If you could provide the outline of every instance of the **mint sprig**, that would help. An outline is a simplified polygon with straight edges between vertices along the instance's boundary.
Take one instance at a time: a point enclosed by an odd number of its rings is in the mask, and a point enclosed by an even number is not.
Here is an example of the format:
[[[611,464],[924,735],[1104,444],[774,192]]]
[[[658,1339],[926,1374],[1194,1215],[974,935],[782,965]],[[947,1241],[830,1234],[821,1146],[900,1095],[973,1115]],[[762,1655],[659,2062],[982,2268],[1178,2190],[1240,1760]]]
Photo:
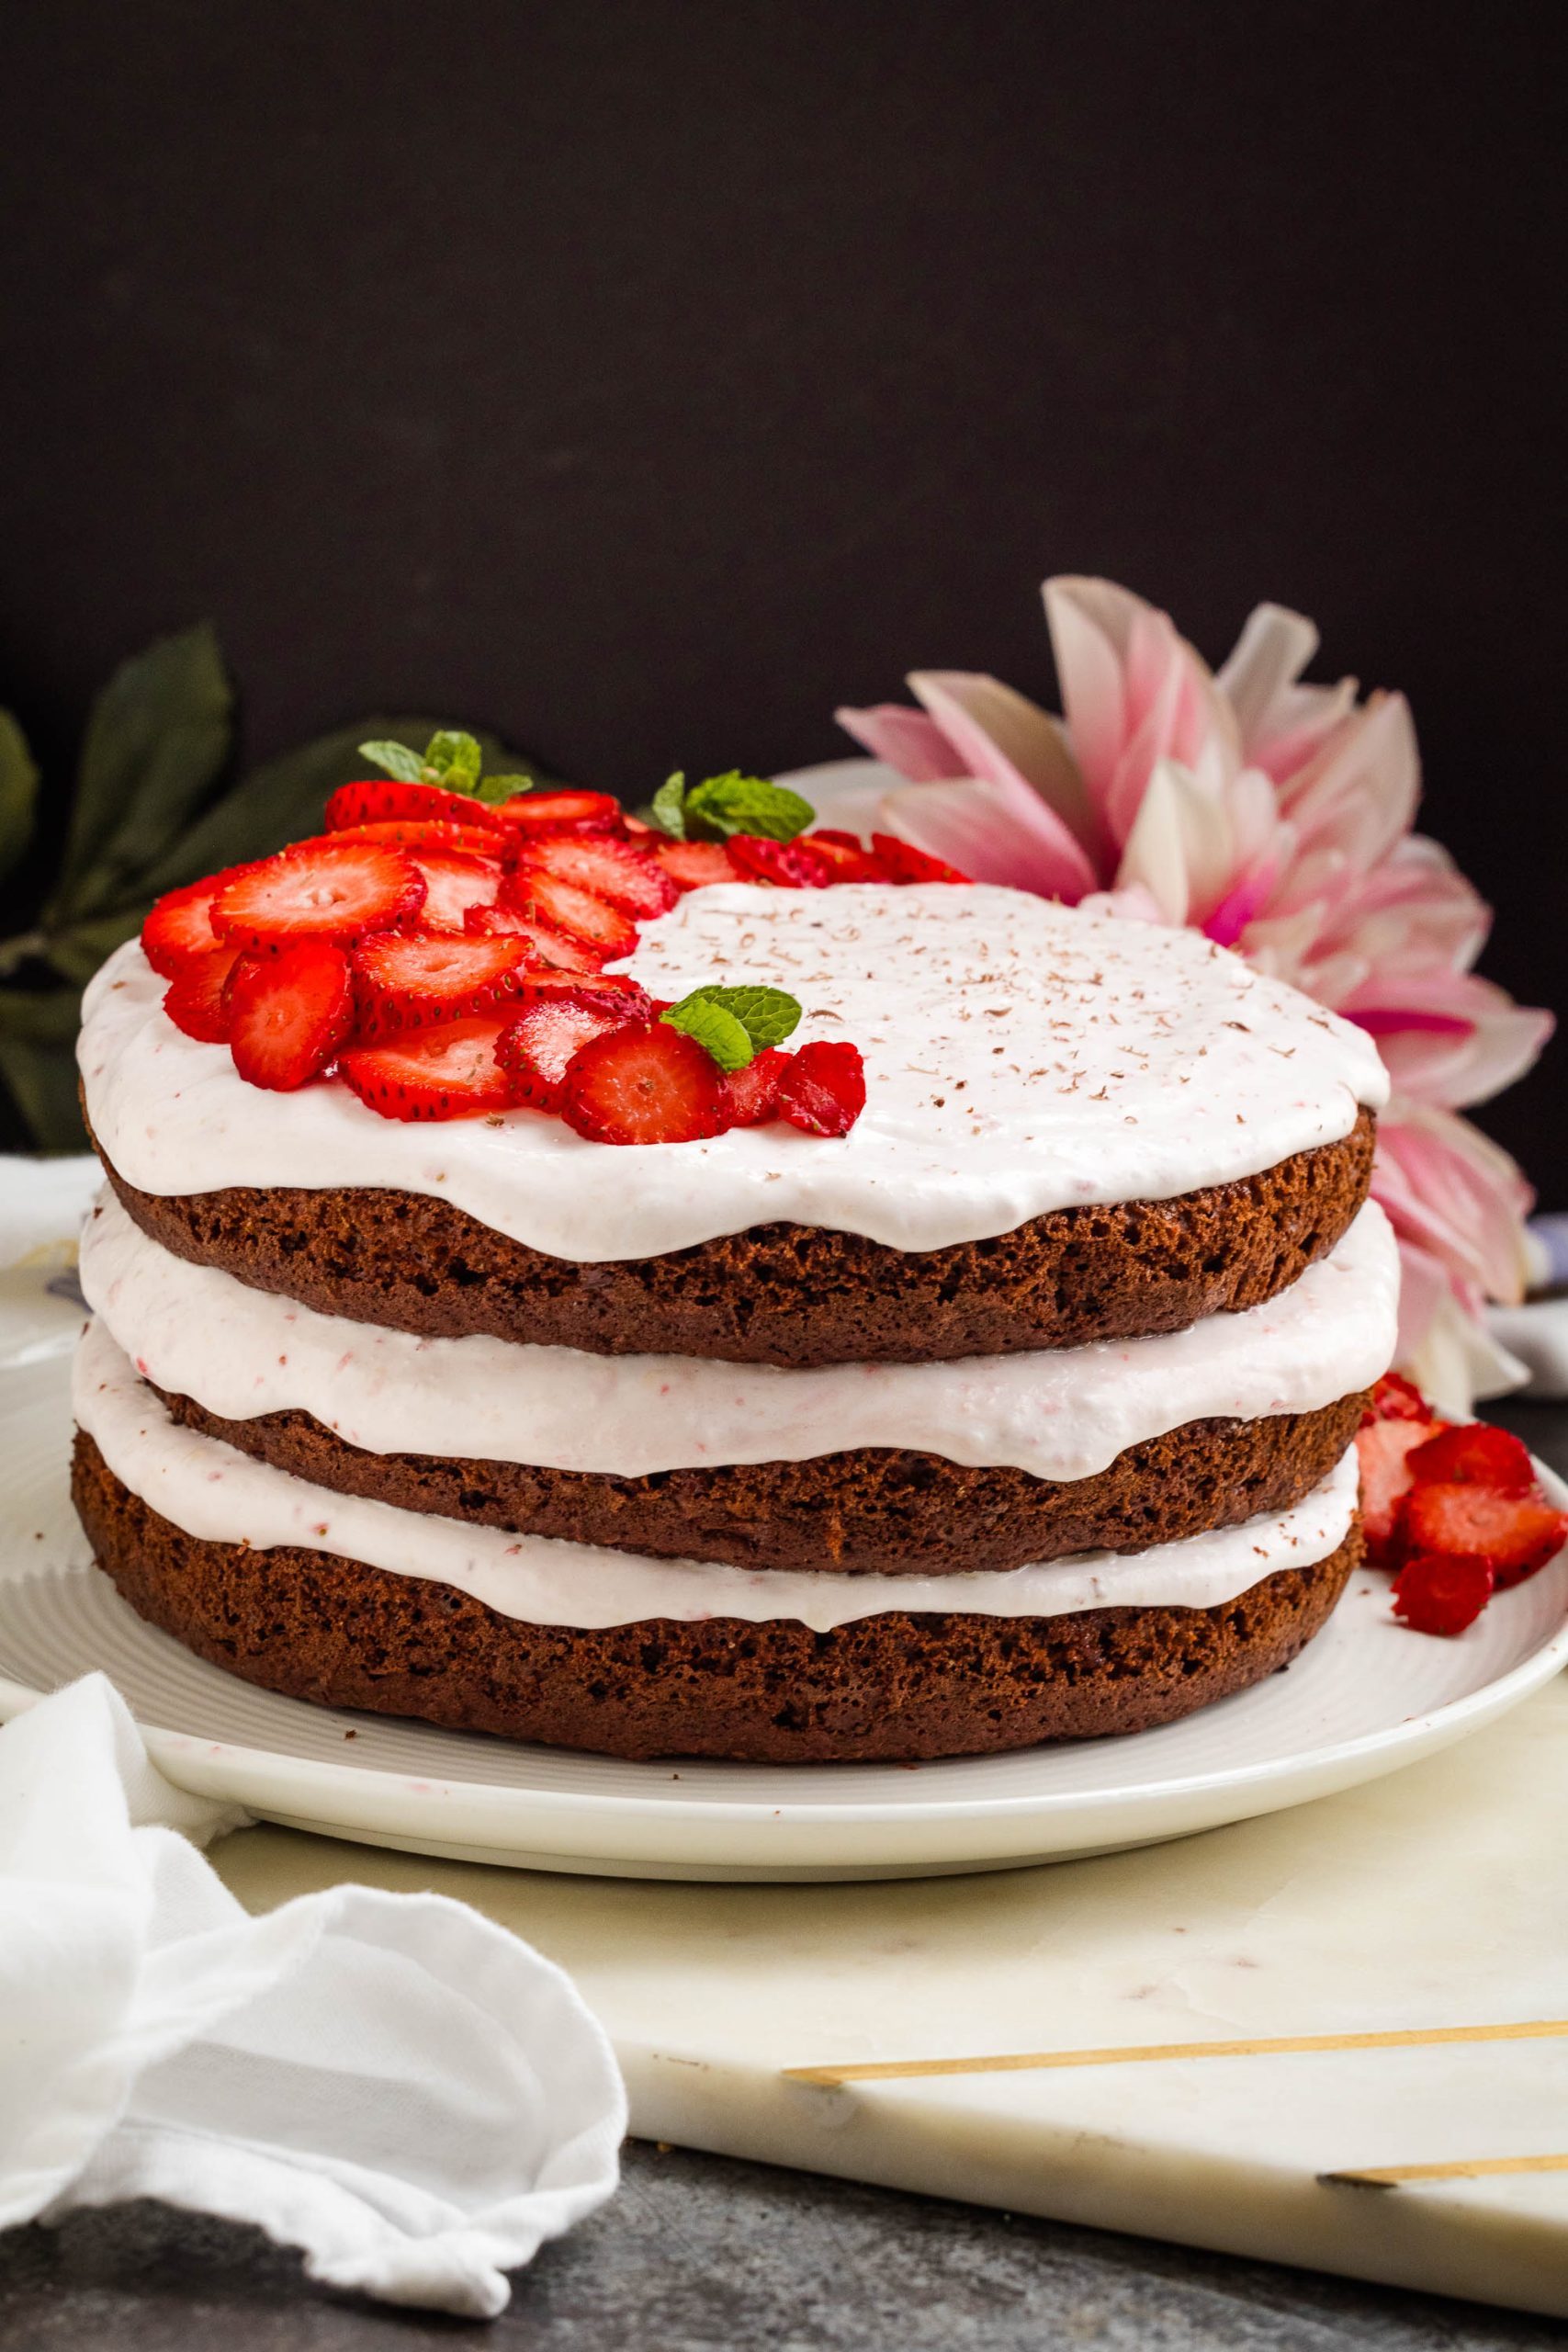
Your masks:
[[[655,796],[649,815],[653,824],[674,840],[723,841],[740,833],[783,842],[791,841],[813,823],[816,813],[810,803],[786,786],[733,771],[688,786],[682,772],[670,776]]]
[[[782,1044],[795,1029],[803,1014],[799,1002],[784,989],[765,986],[703,986],[661,1014],[662,1022],[694,1038],[727,1072],[747,1067],[759,1052]]]
[[[483,751],[478,739],[462,730],[444,729],[434,732],[422,755],[395,741],[365,741],[358,747],[361,753],[396,780],[432,785],[490,805],[497,805],[533,788],[534,779],[525,774],[482,775]]]

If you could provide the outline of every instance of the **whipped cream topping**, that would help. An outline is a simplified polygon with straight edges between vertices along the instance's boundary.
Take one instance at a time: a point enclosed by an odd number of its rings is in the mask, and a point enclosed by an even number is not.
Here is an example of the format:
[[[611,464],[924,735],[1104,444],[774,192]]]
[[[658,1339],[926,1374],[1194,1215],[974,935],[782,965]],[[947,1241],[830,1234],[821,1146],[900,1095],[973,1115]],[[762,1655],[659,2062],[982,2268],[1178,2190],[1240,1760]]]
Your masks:
[[[1388,1080],[1370,1036],[1192,932],[1124,921],[997,888],[848,886],[797,893],[735,883],[691,892],[646,932],[629,967],[658,997],[674,999],[700,983],[773,983],[796,995],[806,1010],[796,1040],[849,1038],[865,1054],[868,1105],[848,1137],[828,1140],[774,1124],[698,1142],[621,1149],[580,1138],[559,1119],[530,1110],[436,1125],[385,1121],[337,1083],[272,1094],[242,1081],[226,1049],[186,1038],[162,1012],[164,987],[132,943],[110,958],[87,990],[79,1054],[90,1119],[103,1149],[131,1185],[159,1195],[234,1187],[393,1187],[448,1200],[486,1226],[558,1259],[598,1262],[658,1255],[779,1219],[856,1233],[905,1251],[993,1237],[1058,1207],[1168,1197],[1264,1170],[1293,1152],[1344,1137],[1362,1105],[1382,1106]]]
[[[661,1355],[610,1357],[480,1337],[434,1340],[332,1317],[171,1255],[143,1234],[107,1188],[83,1235],[80,1274],[85,1294],[127,1355],[161,1390],[186,1396],[228,1420],[299,1408],[352,1444],[373,1453],[464,1457],[632,1477],[676,1468],[806,1459],[862,1447],[908,1447],[970,1465],[1011,1464],[1043,1479],[1077,1479],[1103,1469],[1124,1449],[1193,1419],[1313,1411],[1372,1383],[1388,1366],[1396,1339],[1398,1255],[1386,1218],[1369,1203],[1333,1252],[1276,1297],[1247,1311],[1208,1317],[1180,1333],[1063,1350],[919,1364],[843,1364],[804,1371]]]
[[[664,1560],[475,1526],[330,1492],[177,1425],[99,1322],[85,1334],[73,1366],[73,1410],[118,1478],[159,1514],[195,1538],[267,1549],[283,1544],[338,1555],[395,1574],[456,1586],[501,1613],[525,1623],[586,1630],[651,1620],[798,1621],[818,1631],[890,1611],[1037,1617],[1109,1605],[1217,1607],[1279,1569],[1311,1566],[1337,1550],[1350,1526],[1359,1487],[1354,1446],[1317,1490],[1292,1510],[1125,1556],[1096,1552],[1008,1571],[913,1577],[748,1570],[719,1564]]]

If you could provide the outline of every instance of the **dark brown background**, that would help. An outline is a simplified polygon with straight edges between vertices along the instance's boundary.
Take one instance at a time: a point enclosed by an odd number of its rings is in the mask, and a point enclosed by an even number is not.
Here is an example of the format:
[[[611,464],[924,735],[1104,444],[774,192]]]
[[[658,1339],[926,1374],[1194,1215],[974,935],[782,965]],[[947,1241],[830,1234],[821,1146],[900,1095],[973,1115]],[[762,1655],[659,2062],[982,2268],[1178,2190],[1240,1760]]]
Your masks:
[[[0,689],[51,755],[68,752],[92,685],[151,635],[209,613],[246,691],[248,745],[264,753],[380,702],[490,721],[563,773],[638,793],[671,765],[779,767],[835,753],[834,702],[884,697],[918,663],[989,668],[1041,695],[1052,688],[1035,586],[1047,570],[1102,570],[1164,603],[1215,659],[1260,595],[1297,604],[1323,624],[1325,666],[1411,693],[1429,766],[1427,817],[1501,909],[1487,969],[1529,1000],[1564,998],[1563,571],[1554,435],[1562,383],[1560,11],[1311,6],[1233,0],[620,5],[620,0],[316,0],[12,3],[0,59]],[[1551,1195],[1568,1198],[1568,1130],[1549,1062],[1489,1117]]]

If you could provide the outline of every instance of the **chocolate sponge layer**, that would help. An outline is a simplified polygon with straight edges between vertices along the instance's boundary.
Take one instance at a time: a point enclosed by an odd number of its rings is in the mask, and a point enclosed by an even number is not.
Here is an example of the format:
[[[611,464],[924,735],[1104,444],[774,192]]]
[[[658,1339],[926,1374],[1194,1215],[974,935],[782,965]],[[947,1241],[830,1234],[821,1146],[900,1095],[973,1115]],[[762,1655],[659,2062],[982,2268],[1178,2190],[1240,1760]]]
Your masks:
[[[923,1574],[1013,1567],[1087,1550],[1134,1551],[1292,1507],[1325,1478],[1352,1441],[1365,1399],[1357,1394],[1313,1413],[1194,1422],[1128,1449],[1100,1473],[1076,1481],[1047,1482],[1014,1467],[967,1467],[923,1452],[865,1448],[795,1462],[670,1471],[635,1478],[574,1473],[481,1460],[371,1453],[346,1443],[300,1410],[229,1421],[181,1396],[164,1398],[175,1419],[313,1484],[404,1509],[568,1541],[762,1568]]]
[[[842,1362],[931,1361],[1063,1346],[1180,1329],[1207,1315],[1247,1308],[1279,1293],[1337,1243],[1367,1195],[1376,1125],[1365,1111],[1346,1138],[1293,1155],[1256,1176],[1161,1201],[1056,1210],[1000,1236],[910,1254],[847,1233],[775,1223],[648,1260],[581,1263],[548,1257],[482,1226],[445,1201],[389,1189],[233,1189],[186,1195],[151,1196],[107,1170],[130,1215],[163,1248],[333,1315],[437,1337],[477,1333],[606,1353],[663,1352],[800,1367]]]
[[[1289,1661],[1324,1623],[1361,1551],[1359,1528],[1322,1564],[1271,1575],[1235,1600],[1210,1610],[1109,1608],[1044,1619],[885,1612],[820,1634],[795,1622],[652,1621],[592,1632],[531,1625],[502,1616],[450,1586],[391,1575],[334,1555],[286,1547],[266,1551],[192,1538],[151,1510],[112,1476],[90,1438],[77,1435],[73,1484],[77,1507],[99,1563],[137,1611],[204,1657],[259,1685],[301,1699],[621,1757],[701,1756],[762,1761],[899,1760],[1001,1751],[1051,1740],[1131,1732],[1168,1722],[1255,1684]]]

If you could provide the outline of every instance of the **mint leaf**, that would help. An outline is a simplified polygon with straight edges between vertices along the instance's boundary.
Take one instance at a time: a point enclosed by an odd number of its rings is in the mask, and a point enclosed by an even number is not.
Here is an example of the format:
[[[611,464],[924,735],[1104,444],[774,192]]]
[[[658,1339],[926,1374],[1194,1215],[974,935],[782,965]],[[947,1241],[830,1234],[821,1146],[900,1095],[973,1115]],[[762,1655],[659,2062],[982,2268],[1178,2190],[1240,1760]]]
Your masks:
[[[754,1058],[754,1047],[745,1026],[732,1012],[706,999],[699,990],[665,1012],[660,1019],[700,1044],[724,1071],[745,1068]]]
[[[454,791],[470,793],[479,783],[482,763],[482,751],[478,740],[467,732],[447,729],[439,731],[432,737],[423,755],[423,766],[438,783]]]
[[[726,1071],[744,1068],[763,1049],[779,1045],[795,1031],[802,1016],[802,1006],[786,990],[766,986],[703,986],[693,991],[660,1016],[664,1022],[695,1039]]]
[[[651,822],[671,838],[679,841],[686,839],[684,810],[686,788],[683,772],[677,771],[669,776],[654,796],[649,812]]]
[[[813,822],[816,811],[801,796],[771,781],[733,772],[701,782],[685,793],[682,810],[685,838],[725,840],[739,832],[782,842],[791,841]]]
[[[534,788],[534,777],[525,774],[482,775],[470,788],[471,797],[487,805],[501,805],[511,798]],[[450,786],[451,780],[448,776],[445,781]]]
[[[362,742],[358,747],[359,752],[396,780],[415,783],[423,780],[424,762],[419,754],[402,743],[391,741]]]
[[[786,991],[772,986],[703,986],[692,992],[676,1011],[698,1001],[718,1008],[738,1021],[746,1032],[754,1053],[781,1044],[795,1030],[803,1014],[800,1003]]]

